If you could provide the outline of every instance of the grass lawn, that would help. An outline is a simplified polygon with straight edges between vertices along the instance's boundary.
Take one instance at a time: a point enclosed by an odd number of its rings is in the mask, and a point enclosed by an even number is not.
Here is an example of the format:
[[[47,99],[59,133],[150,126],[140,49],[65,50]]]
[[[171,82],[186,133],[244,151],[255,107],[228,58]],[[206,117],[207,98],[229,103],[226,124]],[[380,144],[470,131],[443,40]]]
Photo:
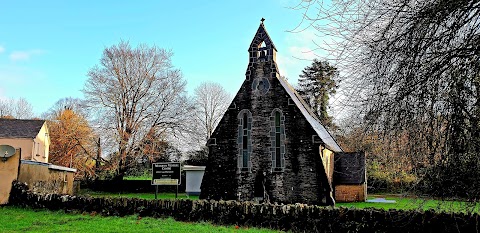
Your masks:
[[[336,207],[373,208],[384,209],[411,210],[415,209],[422,210],[430,210],[452,212],[460,212],[469,213],[471,212],[480,213],[480,203],[473,203],[458,201],[448,201],[429,199],[418,198],[408,197],[402,197],[391,195],[369,195],[368,199],[380,198],[384,198],[387,200],[395,200],[397,203],[372,203],[368,202],[348,203],[337,203]]]
[[[79,214],[65,213],[61,211],[36,210],[19,208],[19,207],[4,206],[0,208],[0,214],[1,232],[97,232],[126,232],[130,233],[135,232],[185,232],[189,233],[193,232],[197,233],[224,232],[243,232],[262,233],[279,232],[267,229],[249,228],[231,226],[227,227],[221,226],[215,226],[209,223],[192,223],[178,222],[171,218],[165,219],[158,219],[146,217],[141,219],[136,216],[118,217],[106,217],[90,214]]]
[[[127,176],[123,177],[123,180],[152,180],[152,176],[150,175],[144,175],[142,176]]]
[[[93,197],[125,197],[132,198],[151,199],[155,199],[155,193],[115,193],[103,192],[99,192],[88,190],[83,190],[78,194],[81,195],[89,195]],[[157,199],[175,199],[175,193],[158,193],[157,195]],[[178,193],[178,199],[185,199],[198,200],[198,196],[194,196],[192,195],[188,196],[184,193]]]

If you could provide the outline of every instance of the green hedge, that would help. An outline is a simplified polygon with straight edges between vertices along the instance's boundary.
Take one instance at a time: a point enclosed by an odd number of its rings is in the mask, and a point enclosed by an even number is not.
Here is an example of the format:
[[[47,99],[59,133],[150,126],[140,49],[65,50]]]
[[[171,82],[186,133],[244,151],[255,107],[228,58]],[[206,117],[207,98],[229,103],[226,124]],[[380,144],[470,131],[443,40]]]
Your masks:
[[[274,229],[298,232],[418,232],[426,233],[453,232],[475,232],[479,230],[479,214],[446,213],[412,211],[402,211],[392,210],[388,211],[373,209],[356,209],[324,207],[300,204],[283,205],[267,204],[257,204],[250,202],[194,200],[185,199],[175,200],[147,200],[132,198],[99,198],[50,194],[41,194],[30,192],[24,184],[14,182],[10,197],[9,204],[19,206],[57,210],[88,212],[94,212],[106,215],[122,216],[136,214],[141,216],[164,217],[172,217],[177,220],[184,221],[208,221],[216,224],[264,227]]]

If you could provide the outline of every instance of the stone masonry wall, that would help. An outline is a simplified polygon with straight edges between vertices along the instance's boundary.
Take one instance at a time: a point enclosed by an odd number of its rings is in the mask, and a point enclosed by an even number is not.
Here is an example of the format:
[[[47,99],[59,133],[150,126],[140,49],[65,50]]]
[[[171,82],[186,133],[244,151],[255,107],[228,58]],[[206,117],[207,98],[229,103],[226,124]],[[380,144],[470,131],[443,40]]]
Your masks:
[[[428,233],[451,232],[479,232],[479,221],[480,217],[478,213],[436,212],[432,210],[421,211],[417,210],[396,210],[341,208],[322,207],[302,204],[283,205],[269,204],[258,204],[251,202],[175,199],[149,200],[134,198],[99,197],[33,193],[24,184],[16,182],[13,186],[10,198],[10,205],[34,208],[44,208],[52,210],[62,210],[66,212],[93,213],[108,216],[116,216],[137,215],[141,217],[171,217],[178,221],[193,222],[210,222],[216,225],[236,226],[245,227],[264,227],[284,232],[332,232],[339,233],[362,232],[377,233],[391,232],[398,233],[417,232]]]

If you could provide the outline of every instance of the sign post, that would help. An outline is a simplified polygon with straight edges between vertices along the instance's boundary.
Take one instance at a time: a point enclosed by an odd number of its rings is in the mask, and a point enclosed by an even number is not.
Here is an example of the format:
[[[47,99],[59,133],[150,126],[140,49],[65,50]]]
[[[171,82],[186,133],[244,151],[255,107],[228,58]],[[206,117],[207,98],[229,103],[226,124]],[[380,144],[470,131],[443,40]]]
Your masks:
[[[179,162],[164,162],[162,163],[153,163],[152,166],[152,185],[155,185],[155,199],[157,199],[158,187],[158,185],[175,185],[177,186],[176,191],[176,197],[177,199],[178,191],[178,185],[180,185],[181,181],[180,171],[181,166]]]

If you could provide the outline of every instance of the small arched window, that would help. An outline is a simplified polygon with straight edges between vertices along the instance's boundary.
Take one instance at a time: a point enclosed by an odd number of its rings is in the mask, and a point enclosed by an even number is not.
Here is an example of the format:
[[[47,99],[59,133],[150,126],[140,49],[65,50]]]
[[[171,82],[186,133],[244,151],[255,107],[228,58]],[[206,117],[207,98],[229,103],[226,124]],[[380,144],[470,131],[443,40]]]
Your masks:
[[[252,150],[251,139],[252,115],[250,111],[246,109],[239,112],[238,119],[239,123],[238,124],[238,135],[237,139],[238,149],[238,168],[242,171],[250,171],[251,165],[250,158]]]
[[[258,56],[256,57],[261,58],[265,58],[267,54],[267,48],[265,42],[262,41],[260,45],[258,47]]]
[[[271,139],[271,146],[272,170],[275,171],[283,171],[285,164],[285,118],[281,110],[275,109],[272,113],[270,118],[271,124],[271,129],[270,133]]]

